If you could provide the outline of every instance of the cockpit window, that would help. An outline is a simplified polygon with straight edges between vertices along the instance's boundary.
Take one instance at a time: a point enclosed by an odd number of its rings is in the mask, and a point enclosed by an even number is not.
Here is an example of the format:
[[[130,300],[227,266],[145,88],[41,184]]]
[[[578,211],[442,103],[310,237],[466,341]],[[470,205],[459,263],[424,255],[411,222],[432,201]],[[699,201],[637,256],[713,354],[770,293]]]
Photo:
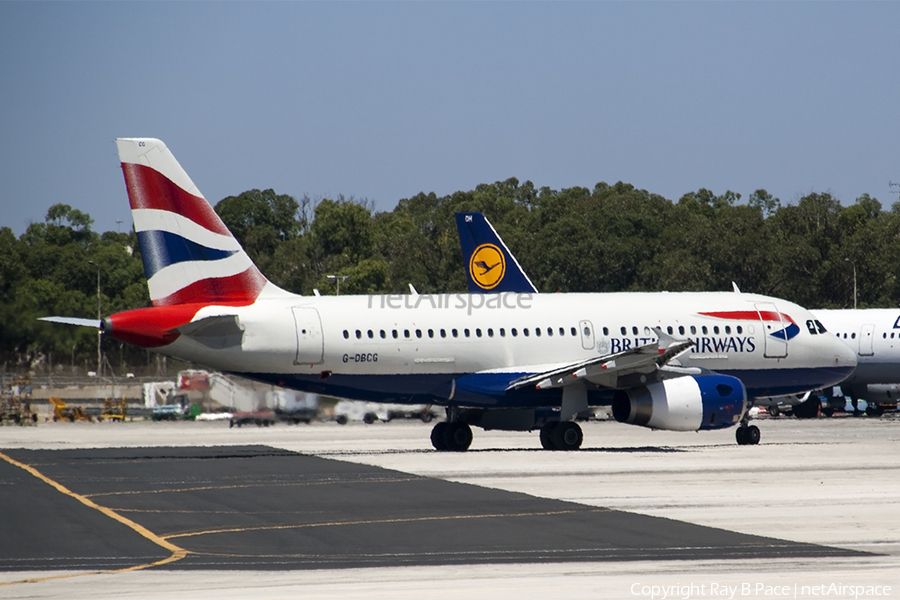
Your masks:
[[[806,325],[810,333],[810,334],[815,335],[818,333],[815,324],[813,320],[806,320]]]
[[[823,325],[819,320],[814,321],[818,331],[818,333],[822,334],[826,333],[826,329]]]

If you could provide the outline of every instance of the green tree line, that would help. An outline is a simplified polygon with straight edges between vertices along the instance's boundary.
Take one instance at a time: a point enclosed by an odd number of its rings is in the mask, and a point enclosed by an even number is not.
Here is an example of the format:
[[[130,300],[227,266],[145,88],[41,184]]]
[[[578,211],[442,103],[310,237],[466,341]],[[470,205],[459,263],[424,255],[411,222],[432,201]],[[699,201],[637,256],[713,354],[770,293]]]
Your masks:
[[[853,273],[856,269],[858,307],[893,307],[900,301],[900,203],[886,211],[878,200],[865,193],[846,208],[829,193],[811,193],[786,206],[762,189],[745,199],[730,190],[720,195],[704,188],[673,201],[622,182],[556,190],[510,179],[443,196],[422,193],[400,201],[393,211],[378,213],[370,203],[350,198],[298,199],[269,190],[252,190],[220,200],[215,209],[265,275],[278,286],[299,294],[335,294],[327,275],[347,275],[341,294],[406,293],[411,282],[421,293],[465,292],[466,283],[454,212],[484,211],[541,292],[573,292],[730,290],[734,281],[743,291],[775,295],[811,308],[845,308],[853,306]],[[60,326],[37,321],[40,316],[57,315],[96,318],[98,309],[97,280],[99,272],[102,315],[150,305],[135,233],[94,232],[92,217],[65,204],[51,206],[43,223],[33,223],[18,239],[10,228],[0,228],[0,357],[4,371],[41,370],[82,373],[96,367],[97,333],[85,328]],[[154,355],[105,338],[102,349],[114,373],[152,368]]]

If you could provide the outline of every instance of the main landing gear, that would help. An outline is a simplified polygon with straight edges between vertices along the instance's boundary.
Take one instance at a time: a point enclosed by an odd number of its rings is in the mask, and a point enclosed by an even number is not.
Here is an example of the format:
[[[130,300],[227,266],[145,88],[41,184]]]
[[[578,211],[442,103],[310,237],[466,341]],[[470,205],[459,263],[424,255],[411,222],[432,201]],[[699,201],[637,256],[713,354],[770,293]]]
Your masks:
[[[473,436],[470,426],[462,422],[456,421],[454,422],[440,422],[436,424],[432,430],[431,437],[431,441],[435,449],[439,451],[446,451],[463,452],[467,450],[472,442]]]
[[[739,445],[757,445],[760,440],[760,431],[758,427],[754,425],[748,425],[748,421],[744,418],[736,431],[736,440]]]
[[[577,423],[569,421],[562,422],[556,421],[552,421],[543,425],[540,430],[540,440],[543,448],[547,450],[564,450],[566,451],[579,449],[583,440],[583,433],[580,427]]]
[[[431,443],[437,451],[465,452],[471,444],[473,437],[471,428],[467,423],[460,421],[447,421],[437,423],[431,431]],[[577,423],[567,421],[563,422],[553,421],[542,426],[540,430],[540,438],[543,448],[549,450],[561,450],[568,451],[580,449],[583,439],[583,433],[581,428]]]

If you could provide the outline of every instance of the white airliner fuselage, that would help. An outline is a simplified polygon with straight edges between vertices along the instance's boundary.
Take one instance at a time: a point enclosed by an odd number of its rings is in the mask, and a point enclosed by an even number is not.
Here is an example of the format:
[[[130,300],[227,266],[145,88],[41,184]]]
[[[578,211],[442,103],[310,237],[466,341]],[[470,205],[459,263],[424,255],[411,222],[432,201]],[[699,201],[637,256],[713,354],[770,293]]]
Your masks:
[[[847,380],[840,384],[841,390],[853,400],[863,399],[870,403],[870,413],[873,403],[883,403],[896,404],[899,396],[897,386],[900,382],[900,309],[846,309],[842,310],[817,310],[811,311],[827,328],[829,332],[848,345],[857,355],[857,367]]]
[[[153,307],[113,314],[100,324],[105,335],[182,359],[286,387],[344,398],[397,403],[432,403],[448,407],[448,421],[437,424],[430,435],[435,449],[462,451],[472,442],[471,426],[515,430],[540,429],[543,448],[574,451],[582,444],[582,430],[572,419],[592,405],[609,404],[617,421],[651,428],[694,431],[740,425],[735,435],[739,444],[758,444],[759,428],[747,424],[748,396],[799,393],[835,384],[850,375],[857,361],[847,346],[823,331],[804,308],[778,299],[750,294],[714,293],[524,294],[491,293],[515,262],[498,246],[481,246],[470,261],[470,268],[487,294],[304,297],[281,290],[265,278],[163,143],[153,138],[123,138],[117,142]],[[81,319],[50,318],[61,323],[84,324]]]
[[[806,392],[824,381],[831,385],[851,374],[855,362],[845,345],[806,326],[814,317],[797,305],[762,295],[724,293],[668,293],[436,295],[305,297],[284,294],[243,307],[204,306],[192,319],[234,316],[236,325],[232,336],[186,335],[158,348],[160,352],[254,378],[307,391],[355,399],[414,403],[429,402],[490,407],[503,406],[510,372],[523,376],[657,342],[654,326],[693,343],[692,348],[677,359],[680,365],[739,377],[751,397]],[[523,405],[546,406],[548,393],[532,389],[520,394]],[[115,336],[115,315],[106,328]]]

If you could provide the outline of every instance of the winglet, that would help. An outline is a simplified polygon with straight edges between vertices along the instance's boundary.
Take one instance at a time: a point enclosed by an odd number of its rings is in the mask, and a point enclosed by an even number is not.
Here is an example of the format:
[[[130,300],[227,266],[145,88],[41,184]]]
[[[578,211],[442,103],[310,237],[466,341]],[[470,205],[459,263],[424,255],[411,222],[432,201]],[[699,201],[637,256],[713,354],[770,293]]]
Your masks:
[[[538,293],[536,288],[485,216],[477,211],[467,213],[456,213],[457,226],[467,275],[469,293],[495,293],[504,292],[527,293]]]

